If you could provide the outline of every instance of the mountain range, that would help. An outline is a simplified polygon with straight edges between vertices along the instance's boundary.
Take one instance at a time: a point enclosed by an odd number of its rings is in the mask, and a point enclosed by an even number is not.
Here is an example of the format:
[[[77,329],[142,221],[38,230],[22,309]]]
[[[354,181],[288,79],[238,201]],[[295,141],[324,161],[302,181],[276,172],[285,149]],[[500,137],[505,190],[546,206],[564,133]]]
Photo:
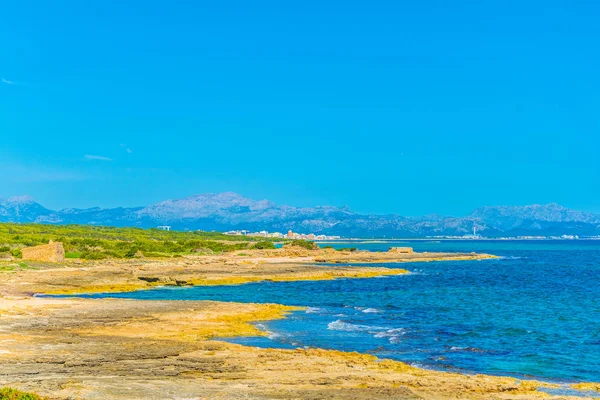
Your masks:
[[[531,235],[538,236],[578,235],[585,236],[600,235],[600,214],[596,214],[572,210],[554,203],[543,205],[515,206],[488,206],[476,209],[466,217],[437,216],[407,217],[393,214],[387,215],[368,215],[355,213],[346,207],[321,206],[317,207],[295,207],[276,204],[267,200],[253,200],[232,192],[198,195],[176,200],[168,200],[144,207],[104,209],[100,208],[78,209],[70,208],[57,211],[47,209],[28,196],[0,199],[0,222],[63,224],[80,224],[124,227],[129,226],[148,228],[169,224],[173,229],[184,230],[228,231],[233,229],[257,231],[262,230],[285,232],[291,229],[296,232],[335,235],[347,237],[395,237],[460,236],[472,233],[474,226],[480,235],[490,237]]]

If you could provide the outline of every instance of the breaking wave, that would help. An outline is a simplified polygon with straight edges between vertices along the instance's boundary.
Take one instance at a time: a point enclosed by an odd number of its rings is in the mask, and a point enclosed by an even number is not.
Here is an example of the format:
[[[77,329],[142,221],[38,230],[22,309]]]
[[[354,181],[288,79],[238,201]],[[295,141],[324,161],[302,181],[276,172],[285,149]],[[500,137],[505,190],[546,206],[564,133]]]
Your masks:
[[[367,308],[361,311],[364,313],[380,313],[381,311],[375,308]]]
[[[369,332],[370,330],[377,329],[377,327],[373,327],[368,325],[361,325],[348,323],[341,321],[343,320],[337,320],[332,322],[328,324],[328,330],[340,331],[353,332]]]
[[[400,342],[401,341],[401,337],[406,334],[406,330],[403,328],[396,328],[394,329],[390,329],[384,332],[379,332],[374,334],[375,339],[376,338],[388,338],[388,340],[391,344],[395,344]]]

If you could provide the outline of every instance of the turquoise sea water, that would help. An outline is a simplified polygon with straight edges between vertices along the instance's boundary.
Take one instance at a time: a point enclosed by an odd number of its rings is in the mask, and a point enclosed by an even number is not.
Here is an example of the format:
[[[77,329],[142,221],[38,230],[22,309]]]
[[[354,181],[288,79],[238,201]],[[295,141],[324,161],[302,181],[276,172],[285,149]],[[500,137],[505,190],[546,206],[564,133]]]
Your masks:
[[[162,288],[139,292],[104,295],[90,295],[86,297],[116,297],[142,299],[211,300],[243,302],[277,303],[310,307],[305,311],[295,312],[286,319],[262,323],[261,327],[271,333],[269,338],[239,338],[234,342],[267,347],[316,347],[370,353],[382,358],[390,358],[433,369],[539,378],[556,381],[600,381],[600,241],[533,242],[529,241],[406,241],[393,244],[412,246],[417,251],[471,251],[492,253],[504,257],[497,260],[394,264],[383,264],[391,268],[404,268],[411,271],[410,275],[364,279],[347,279],[317,282],[269,282],[232,286],[181,288]],[[389,243],[364,243],[351,246],[372,250],[387,250]],[[337,247],[350,247],[340,243]]]

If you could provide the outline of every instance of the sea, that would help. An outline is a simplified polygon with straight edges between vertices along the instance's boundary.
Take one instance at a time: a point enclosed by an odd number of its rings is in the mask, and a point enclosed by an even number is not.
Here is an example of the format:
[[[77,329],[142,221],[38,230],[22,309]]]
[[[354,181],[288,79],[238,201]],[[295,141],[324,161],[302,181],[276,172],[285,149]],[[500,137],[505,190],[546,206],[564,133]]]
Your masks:
[[[401,361],[423,368],[464,373],[479,373],[537,379],[561,383],[588,381],[600,382],[600,241],[586,240],[543,241],[479,240],[370,241],[328,244],[337,247],[355,247],[362,250],[385,251],[392,246],[411,246],[416,251],[441,252],[477,252],[494,254],[502,258],[487,260],[376,264],[384,267],[408,269],[410,274],[366,279],[341,279],[333,281],[267,282],[230,286],[163,288],[127,293],[95,294],[84,297],[115,297],[145,300],[213,300],[233,302],[274,303],[307,307],[302,311],[293,312],[286,319],[256,323],[260,328],[268,332],[268,337],[247,337],[227,340],[241,344],[271,348],[320,348],[359,352]]]

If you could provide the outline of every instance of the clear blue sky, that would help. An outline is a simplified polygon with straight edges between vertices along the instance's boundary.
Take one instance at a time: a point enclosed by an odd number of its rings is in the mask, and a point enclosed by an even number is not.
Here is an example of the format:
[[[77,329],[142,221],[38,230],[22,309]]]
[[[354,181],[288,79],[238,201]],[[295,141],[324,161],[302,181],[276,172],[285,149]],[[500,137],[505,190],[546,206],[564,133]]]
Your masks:
[[[478,206],[556,202],[579,209],[600,212],[600,5],[599,1],[298,1],[51,1],[6,0],[0,9],[0,196],[30,194],[47,207],[133,206],[205,192],[235,191],[247,196],[292,205],[347,205],[358,212],[414,214],[434,213],[463,215]]]

